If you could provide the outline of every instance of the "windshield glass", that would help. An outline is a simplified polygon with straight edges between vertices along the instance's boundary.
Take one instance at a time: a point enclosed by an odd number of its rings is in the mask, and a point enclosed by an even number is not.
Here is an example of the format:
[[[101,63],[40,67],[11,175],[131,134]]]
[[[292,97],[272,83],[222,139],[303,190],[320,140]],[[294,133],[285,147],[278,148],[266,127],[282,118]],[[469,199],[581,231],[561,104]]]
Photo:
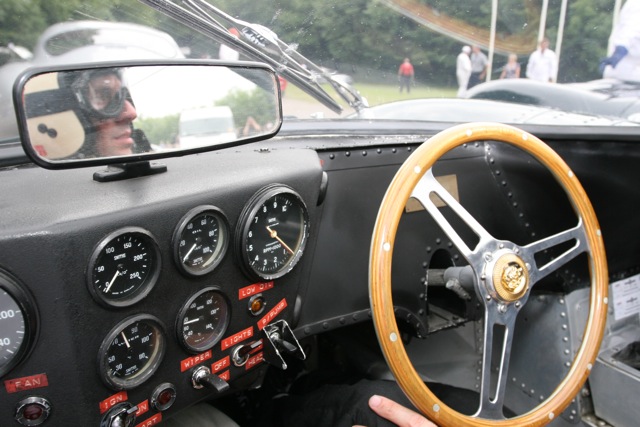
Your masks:
[[[468,2],[464,0],[329,0],[321,2],[302,0],[206,0],[213,8],[199,0],[174,3],[188,12],[186,22],[179,22],[157,9],[154,0],[119,0],[107,3],[97,0],[50,0],[46,2],[4,1],[0,5],[0,45],[29,50],[33,55],[9,55],[0,69],[0,140],[16,139],[18,134],[11,102],[11,88],[17,75],[27,67],[139,58],[156,59],[183,57],[198,59],[261,60],[270,64],[279,73],[285,121],[313,119],[402,120],[461,122],[489,120],[518,124],[580,125],[636,127],[640,122],[639,80],[640,76],[640,36],[636,28],[640,0],[559,2],[514,0]]]

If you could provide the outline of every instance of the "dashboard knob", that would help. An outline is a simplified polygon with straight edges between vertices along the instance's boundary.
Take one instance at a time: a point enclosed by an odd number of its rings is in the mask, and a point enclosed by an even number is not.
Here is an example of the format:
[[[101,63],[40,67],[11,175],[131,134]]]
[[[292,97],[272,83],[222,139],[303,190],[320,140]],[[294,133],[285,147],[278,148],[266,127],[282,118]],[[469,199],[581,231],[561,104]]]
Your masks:
[[[221,393],[228,390],[230,387],[228,383],[218,376],[214,374],[212,374],[209,368],[202,366],[193,371],[192,378],[192,384],[195,389],[201,389],[204,387],[216,391],[217,393]]]
[[[36,426],[40,425],[46,421],[51,411],[51,405],[47,399],[41,397],[31,396],[33,397],[28,397],[17,403],[15,418],[18,423],[25,426]]]

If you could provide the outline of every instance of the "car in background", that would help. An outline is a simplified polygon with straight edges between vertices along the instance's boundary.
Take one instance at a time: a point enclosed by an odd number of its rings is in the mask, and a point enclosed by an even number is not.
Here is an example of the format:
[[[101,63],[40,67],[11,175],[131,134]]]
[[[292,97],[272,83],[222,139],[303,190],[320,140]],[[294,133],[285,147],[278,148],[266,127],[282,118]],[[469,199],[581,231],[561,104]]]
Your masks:
[[[227,106],[216,106],[186,110],[181,113],[179,119],[179,142],[180,148],[187,149],[207,146],[212,143],[227,142],[237,138],[233,114],[231,108]]]
[[[527,79],[504,79],[482,83],[468,90],[465,94],[465,98],[490,100],[529,105],[548,107],[563,111],[623,119],[640,123],[640,98],[636,95],[629,95],[623,91],[618,91],[615,96],[611,94],[615,86],[609,84],[603,85],[602,83],[591,86],[593,90],[583,90],[585,86],[545,83]]]
[[[482,121],[498,122],[502,121],[514,124],[539,124],[569,126],[636,126],[637,124],[626,119],[614,117],[605,117],[592,114],[564,111],[546,106],[523,104],[514,105],[496,100],[474,99],[469,99],[462,102],[458,99],[432,98],[395,101],[370,107],[349,117],[359,119],[396,120],[407,120],[420,121],[426,118],[433,121],[447,122],[453,116],[467,122]]]
[[[7,63],[0,68],[0,141],[7,135],[15,135],[17,131],[12,98],[13,85],[16,78],[22,71],[32,66],[74,64],[133,59],[184,59],[184,54],[176,42],[169,34],[143,25],[117,22],[89,21],[81,21],[63,22],[55,24],[46,29],[38,39],[30,59]]]

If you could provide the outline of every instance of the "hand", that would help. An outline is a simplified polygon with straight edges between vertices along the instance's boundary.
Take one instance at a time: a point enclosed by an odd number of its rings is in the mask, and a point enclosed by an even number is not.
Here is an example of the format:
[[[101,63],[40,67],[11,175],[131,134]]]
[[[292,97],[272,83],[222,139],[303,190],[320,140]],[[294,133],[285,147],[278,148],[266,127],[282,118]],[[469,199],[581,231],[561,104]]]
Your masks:
[[[616,46],[613,54],[609,57],[603,59],[600,63],[599,69],[601,73],[602,73],[607,65],[611,65],[614,69],[620,61],[628,54],[627,48],[623,46]]]
[[[436,425],[421,415],[391,400],[381,396],[374,395],[369,400],[369,406],[378,415],[394,423],[400,427],[437,427]],[[353,426],[357,427],[361,426]]]

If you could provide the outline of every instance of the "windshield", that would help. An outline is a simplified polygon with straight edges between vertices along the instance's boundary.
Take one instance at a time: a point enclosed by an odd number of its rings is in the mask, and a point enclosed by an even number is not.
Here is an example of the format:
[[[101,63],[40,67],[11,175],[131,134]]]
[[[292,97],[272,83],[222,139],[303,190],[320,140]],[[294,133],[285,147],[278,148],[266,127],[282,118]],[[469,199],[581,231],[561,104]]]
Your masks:
[[[460,122],[488,120],[519,124],[580,125],[636,127],[639,123],[640,111],[637,82],[640,78],[640,36],[635,29],[640,1],[587,0],[572,2],[560,2],[513,0],[469,2],[465,0],[364,0],[340,1],[273,0],[257,2],[250,0],[193,0],[173,3],[188,12],[182,23],[156,8],[170,2],[127,0],[104,2],[97,0],[51,0],[44,2],[3,1],[0,5],[0,45],[29,50],[34,55],[8,56],[0,71],[0,140],[16,139],[18,134],[11,102],[11,88],[17,75],[26,67],[139,58],[154,59],[184,57],[198,59],[261,60],[270,64],[279,73],[285,121],[314,119],[401,120]]]

